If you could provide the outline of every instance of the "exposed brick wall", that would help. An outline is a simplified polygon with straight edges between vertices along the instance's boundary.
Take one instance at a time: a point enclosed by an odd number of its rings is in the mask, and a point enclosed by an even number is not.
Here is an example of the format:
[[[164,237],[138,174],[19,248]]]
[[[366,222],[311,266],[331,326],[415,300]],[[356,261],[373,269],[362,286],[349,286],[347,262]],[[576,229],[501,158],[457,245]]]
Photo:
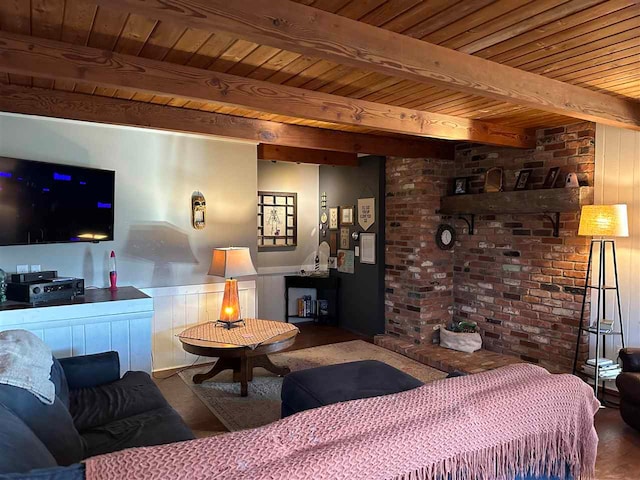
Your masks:
[[[442,218],[437,212],[440,207],[440,196],[445,196],[454,162],[431,159],[416,159],[388,158],[386,165],[386,220],[385,287],[386,333],[414,343],[431,343],[435,325],[450,321],[452,313],[453,270],[454,252],[439,250],[434,242],[435,233]]]
[[[389,158],[387,162],[386,275],[386,333],[417,344],[433,342],[433,325],[456,319],[470,319],[479,323],[486,348],[498,352],[511,354],[543,366],[552,371],[567,371],[571,369],[582,300],[581,288],[586,270],[589,239],[577,236],[579,214],[561,214],[560,238],[553,237],[551,222],[540,215],[489,215],[476,217],[476,235],[468,236],[464,222],[455,221],[459,239],[454,250],[442,252],[434,243],[435,232],[442,219],[438,213],[440,196],[451,192],[454,177],[469,176],[472,193],[482,191],[485,170],[494,166],[503,166],[505,191],[513,190],[518,170],[525,168],[534,169],[528,188],[540,188],[550,167],[560,166],[561,174],[556,187],[563,187],[563,180],[568,172],[577,172],[582,185],[593,185],[595,125],[590,122],[537,131],[537,148],[528,150],[484,146],[462,145],[457,148],[455,163],[440,160]],[[586,356],[587,338],[583,337],[581,357]]]
[[[476,217],[476,235],[459,235],[455,255],[454,278],[454,319],[468,319],[478,322],[483,334],[484,346],[493,351],[518,355],[524,360],[537,363],[552,371],[571,371],[582,303],[582,289],[588,261],[589,239],[577,236],[579,213],[565,213],[560,216],[560,237],[553,237],[552,223],[541,215],[489,215]],[[505,170],[505,191],[513,190],[518,171],[523,168],[533,168],[529,188],[540,188],[550,167],[561,166],[561,175],[555,187],[564,188],[563,180],[568,172],[576,172],[582,185],[593,185],[595,126],[589,122],[537,131],[537,148],[533,150],[518,150],[505,148],[460,146],[457,150],[455,176],[470,176],[472,191],[481,191],[486,169],[501,165]],[[585,356],[587,347],[585,342],[581,350],[581,357]]]

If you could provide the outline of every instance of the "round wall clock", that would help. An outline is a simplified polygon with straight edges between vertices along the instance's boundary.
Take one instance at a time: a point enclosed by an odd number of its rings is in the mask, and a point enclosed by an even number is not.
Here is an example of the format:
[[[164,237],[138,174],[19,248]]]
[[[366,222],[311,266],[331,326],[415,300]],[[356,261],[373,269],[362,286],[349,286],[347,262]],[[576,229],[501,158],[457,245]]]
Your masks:
[[[456,234],[455,230],[451,225],[441,224],[438,228],[435,237],[436,243],[439,248],[443,250],[448,250],[452,248],[455,244]]]

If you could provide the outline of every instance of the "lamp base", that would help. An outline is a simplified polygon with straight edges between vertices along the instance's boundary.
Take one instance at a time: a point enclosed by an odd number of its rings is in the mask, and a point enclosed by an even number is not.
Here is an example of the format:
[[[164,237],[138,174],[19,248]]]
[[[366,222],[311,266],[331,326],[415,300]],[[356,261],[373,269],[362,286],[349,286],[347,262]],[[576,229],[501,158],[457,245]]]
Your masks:
[[[245,325],[245,323],[243,319],[240,319],[236,320],[217,320],[216,322],[216,326],[221,326],[224,328],[228,330]]]

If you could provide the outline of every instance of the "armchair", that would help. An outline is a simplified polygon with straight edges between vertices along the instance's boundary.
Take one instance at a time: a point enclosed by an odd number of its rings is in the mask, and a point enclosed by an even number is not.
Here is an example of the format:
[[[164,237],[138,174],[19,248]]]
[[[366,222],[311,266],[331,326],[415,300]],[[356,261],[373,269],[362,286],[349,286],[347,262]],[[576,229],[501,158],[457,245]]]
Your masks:
[[[616,378],[616,385],[620,393],[620,410],[622,418],[627,424],[640,431],[640,348],[625,348],[620,351],[619,356],[622,362],[623,372]]]

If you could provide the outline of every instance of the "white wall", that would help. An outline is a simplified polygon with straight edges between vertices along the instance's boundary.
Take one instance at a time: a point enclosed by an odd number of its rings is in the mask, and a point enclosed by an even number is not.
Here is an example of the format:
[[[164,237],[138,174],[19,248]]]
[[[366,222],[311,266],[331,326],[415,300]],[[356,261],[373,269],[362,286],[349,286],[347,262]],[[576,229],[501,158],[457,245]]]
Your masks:
[[[61,275],[84,277],[87,285],[102,287],[108,284],[106,266],[108,253],[115,249],[118,259],[119,283],[133,285],[141,288],[164,286],[211,283],[219,280],[206,276],[212,247],[233,245],[252,247],[252,257],[256,262],[256,206],[257,174],[256,145],[201,136],[125,127],[7,114],[0,114],[0,156],[12,157],[116,170],[115,241],[96,244],[66,244],[0,247],[0,268],[14,272],[17,264],[40,264],[42,268],[58,270]],[[191,193],[196,190],[203,192],[207,201],[207,227],[199,232],[191,227]]]
[[[627,203],[630,237],[616,239],[617,261],[618,266],[622,309],[626,346],[640,346],[640,132],[597,124],[596,131],[595,183],[595,204],[610,204]],[[607,344],[607,356],[614,359],[620,345],[619,338],[615,337]],[[607,301],[607,312],[613,312],[615,298],[611,292]],[[592,302],[592,315],[595,315],[596,305]]]

